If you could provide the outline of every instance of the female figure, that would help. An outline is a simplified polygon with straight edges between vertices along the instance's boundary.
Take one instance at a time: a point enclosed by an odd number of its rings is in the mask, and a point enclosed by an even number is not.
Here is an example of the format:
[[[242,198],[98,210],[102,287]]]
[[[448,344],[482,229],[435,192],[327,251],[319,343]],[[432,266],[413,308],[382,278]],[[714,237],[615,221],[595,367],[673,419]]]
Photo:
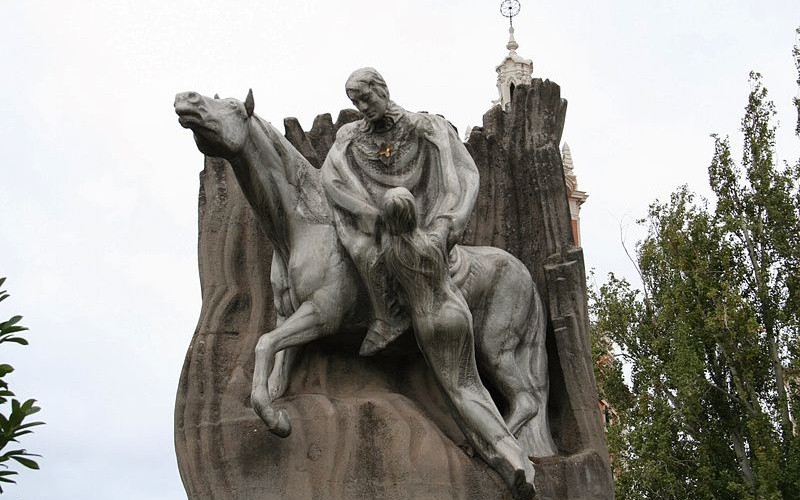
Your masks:
[[[409,314],[418,345],[444,394],[457,423],[470,443],[483,459],[502,475],[512,489],[516,499],[534,498],[534,471],[531,463],[507,427],[489,393],[479,378],[475,356],[471,313],[461,293],[450,280],[442,246],[439,241],[418,228],[415,198],[406,188],[398,187],[387,191],[382,202],[378,227],[383,226],[379,259],[386,271],[389,285],[394,284],[399,297]]]

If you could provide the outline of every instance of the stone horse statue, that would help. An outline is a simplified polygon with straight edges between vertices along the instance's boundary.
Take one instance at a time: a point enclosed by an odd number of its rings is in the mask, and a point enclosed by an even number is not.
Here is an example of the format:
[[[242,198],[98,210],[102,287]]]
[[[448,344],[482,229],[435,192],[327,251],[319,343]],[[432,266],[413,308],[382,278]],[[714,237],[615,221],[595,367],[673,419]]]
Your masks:
[[[199,150],[206,155],[227,159],[259,223],[274,246],[271,279],[278,321],[275,329],[262,335],[257,344],[251,398],[252,407],[274,434],[285,437],[292,431],[287,412],[273,404],[286,389],[295,347],[344,330],[364,333],[364,294],[352,263],[338,240],[331,209],[324,192],[320,173],[271,125],[254,114],[254,99],[251,91],[245,100],[209,98],[192,91],[176,95],[175,108],[181,125],[192,130]],[[454,252],[466,263],[452,279],[463,295],[474,318],[475,352],[479,367],[506,401],[505,423],[529,455],[546,456],[556,453],[545,412],[548,394],[548,376],[544,311],[529,271],[518,259],[498,248],[457,246]]]

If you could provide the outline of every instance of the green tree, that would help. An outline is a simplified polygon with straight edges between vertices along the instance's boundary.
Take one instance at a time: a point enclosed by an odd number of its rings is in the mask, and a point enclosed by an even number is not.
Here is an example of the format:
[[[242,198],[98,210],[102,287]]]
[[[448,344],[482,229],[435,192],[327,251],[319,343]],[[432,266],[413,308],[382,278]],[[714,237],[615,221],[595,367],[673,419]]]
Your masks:
[[[20,437],[32,432],[31,428],[43,424],[43,422],[29,422],[27,418],[41,410],[35,404],[35,400],[31,399],[21,402],[10,389],[6,376],[15,370],[10,364],[0,364],[0,454],[0,493],[3,492],[2,483],[15,483],[12,477],[19,473],[9,468],[9,462],[13,460],[25,467],[32,469],[39,469],[38,463],[30,457],[39,456],[27,452],[25,449],[14,449],[6,451],[10,444],[17,443]],[[18,324],[22,316],[14,316],[8,320],[0,323],[0,345],[12,343],[23,345],[28,345],[28,341],[19,334],[28,329]],[[8,293],[4,290],[0,290],[0,302],[9,297]],[[0,278],[0,288],[4,283],[6,278]]]
[[[779,164],[775,158],[774,107],[757,72],[750,75],[751,90],[741,125],[744,140],[741,163],[734,162],[728,138],[714,136],[715,151],[709,170],[709,181],[717,200],[712,210],[704,200],[698,200],[683,186],[665,203],[654,203],[642,223],[648,228],[648,235],[637,247],[636,260],[644,290],[635,290],[628,282],[611,275],[593,296],[595,353],[619,352],[619,356],[596,371],[601,394],[620,416],[608,427],[609,444],[614,460],[618,498],[767,499],[800,498],[800,445],[798,435],[800,362],[800,214],[800,165]],[[631,368],[631,387],[623,384],[623,361]],[[793,52],[800,83],[800,52],[796,46]],[[800,101],[793,100],[799,111],[797,132],[800,137]]]

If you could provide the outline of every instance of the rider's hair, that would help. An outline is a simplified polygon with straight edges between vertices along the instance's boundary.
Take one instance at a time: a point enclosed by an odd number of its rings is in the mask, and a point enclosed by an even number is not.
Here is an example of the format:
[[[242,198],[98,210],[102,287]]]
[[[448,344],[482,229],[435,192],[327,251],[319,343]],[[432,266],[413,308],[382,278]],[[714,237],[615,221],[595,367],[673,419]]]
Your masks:
[[[390,98],[388,87],[384,79],[376,69],[370,67],[366,67],[355,70],[349,77],[346,83],[346,90],[351,89],[360,89],[364,86],[369,88],[379,97],[386,100]]]

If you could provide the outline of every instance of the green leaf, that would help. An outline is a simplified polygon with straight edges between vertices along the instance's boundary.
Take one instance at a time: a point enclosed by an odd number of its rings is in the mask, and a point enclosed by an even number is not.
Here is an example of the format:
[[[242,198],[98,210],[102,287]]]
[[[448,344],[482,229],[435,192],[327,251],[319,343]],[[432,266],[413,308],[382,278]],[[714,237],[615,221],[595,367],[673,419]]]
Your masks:
[[[4,376],[9,373],[13,372],[14,370],[13,366],[12,366],[8,364],[0,364],[0,377]]]
[[[26,449],[15,449],[17,450],[12,450],[5,453],[1,456],[0,455],[0,460],[6,460],[12,456],[13,455],[23,455],[26,453]]]
[[[19,426],[18,429],[24,429],[45,424],[45,422],[40,421],[37,421],[33,422],[28,422]]]
[[[40,421],[36,421],[34,422],[29,422],[22,425],[17,428],[19,429],[24,429],[45,424],[45,422]]]
[[[24,466],[30,469],[39,470],[39,464],[33,460],[26,458],[18,456],[12,456],[11,458],[15,460]]]
[[[29,345],[29,341],[27,339],[20,337],[11,337],[9,338],[0,338],[0,343],[7,342],[11,342],[16,343],[22,345]],[[25,328],[20,329],[25,331]]]
[[[15,326],[10,326],[0,329],[0,334],[4,335],[8,335],[22,331],[26,331],[29,329],[26,327],[18,325],[13,325]]]
[[[10,327],[14,325],[19,322],[22,318],[22,316],[18,315],[14,316],[10,319],[4,322],[0,323],[0,331],[4,330],[5,328]]]

